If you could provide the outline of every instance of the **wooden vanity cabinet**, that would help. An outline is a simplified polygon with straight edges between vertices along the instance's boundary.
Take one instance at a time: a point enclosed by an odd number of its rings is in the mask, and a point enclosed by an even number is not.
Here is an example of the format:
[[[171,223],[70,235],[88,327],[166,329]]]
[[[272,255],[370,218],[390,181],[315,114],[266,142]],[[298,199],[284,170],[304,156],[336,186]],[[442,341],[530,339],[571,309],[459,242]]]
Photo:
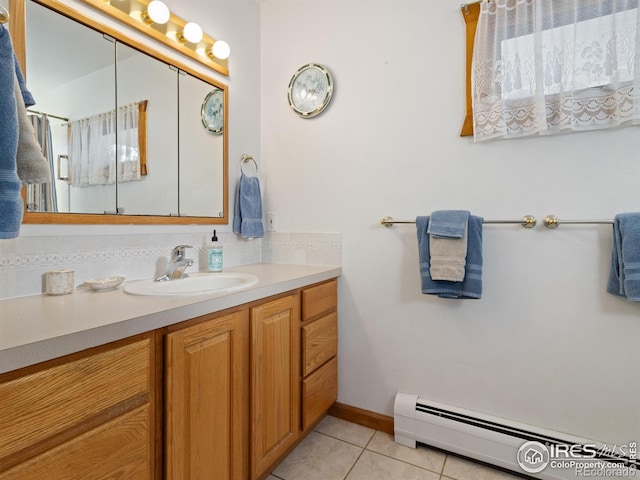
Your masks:
[[[168,480],[193,480],[214,478],[258,480],[264,478],[326,412],[337,398],[337,284],[335,280],[240,307],[234,311],[213,314],[188,321],[169,328],[165,342],[165,475]]]
[[[228,480],[242,480],[247,477],[245,454],[247,443],[245,423],[246,418],[248,345],[246,341],[247,311],[242,309],[225,314],[212,314],[192,320],[189,324],[167,334],[165,344],[165,470],[165,479],[170,480],[193,480],[217,478]]]
[[[0,375],[0,480],[65,479],[94,480],[120,478],[135,480],[151,480],[161,473],[156,470],[155,375],[155,333],[150,333],[71,355],[30,367]]]
[[[250,312],[250,376],[251,474],[250,479],[255,480],[267,473],[298,439],[300,433],[299,426],[300,399],[299,386],[299,367],[300,363],[299,336],[299,299],[296,293],[251,308]]]
[[[301,425],[302,431],[308,431],[317,423],[337,399],[338,390],[337,375],[337,343],[338,339],[337,322],[337,279],[308,288],[302,290],[301,295],[302,314],[301,321]]]
[[[262,480],[327,411],[337,398],[337,284],[334,280],[189,320],[161,329],[0,375],[0,480],[66,479],[101,480],[120,478],[131,480],[193,480],[217,478],[227,480]]]

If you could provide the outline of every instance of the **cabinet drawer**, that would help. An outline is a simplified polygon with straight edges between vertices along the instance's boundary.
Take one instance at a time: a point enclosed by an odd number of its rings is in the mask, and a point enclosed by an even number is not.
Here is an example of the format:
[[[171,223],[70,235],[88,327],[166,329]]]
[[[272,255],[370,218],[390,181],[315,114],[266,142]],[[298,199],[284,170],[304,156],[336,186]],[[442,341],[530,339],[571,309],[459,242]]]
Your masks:
[[[302,290],[302,322],[337,308],[337,279],[332,281]]]
[[[151,417],[150,405],[145,405],[79,436],[0,474],[0,480],[23,480],[44,479],[53,480],[72,479],[95,480],[122,478],[130,480],[151,480],[153,475],[151,431],[150,427]]]
[[[335,357],[302,381],[302,397],[303,403],[302,428],[305,430],[319,419],[333,404],[337,399],[338,390],[337,377],[337,358]]]
[[[0,412],[11,412],[0,416],[0,459],[19,451],[80,424],[87,420],[135,397],[139,400],[144,396],[149,396],[152,382],[151,373],[152,346],[150,339],[143,339],[122,346],[40,370],[0,384]]]
[[[303,327],[302,328],[303,377],[308,375],[329,359],[337,354],[337,314],[333,312]]]

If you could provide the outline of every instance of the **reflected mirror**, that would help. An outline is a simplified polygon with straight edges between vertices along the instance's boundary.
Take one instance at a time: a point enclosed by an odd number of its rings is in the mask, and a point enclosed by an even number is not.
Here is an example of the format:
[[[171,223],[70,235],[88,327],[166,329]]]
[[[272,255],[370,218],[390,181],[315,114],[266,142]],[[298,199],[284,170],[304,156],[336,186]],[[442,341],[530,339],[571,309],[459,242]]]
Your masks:
[[[224,101],[222,113],[226,111],[226,87],[180,63],[131,40],[114,38],[122,35],[83,17],[84,25],[49,8],[53,6],[69,16],[70,11],[53,0],[26,0],[26,67],[27,83],[37,103],[29,109],[51,167],[54,180],[51,185],[37,185],[27,187],[25,223],[227,223],[227,129],[217,133],[205,130],[201,119],[202,103],[211,92],[219,90]]]
[[[209,85],[190,75],[184,74],[179,77],[180,127],[179,155],[180,163],[180,214],[188,216],[200,216],[211,209],[213,205],[222,206],[222,192],[214,187],[223,181],[222,159],[221,154],[224,150],[224,136],[208,131],[203,124],[202,118],[207,112],[203,110],[203,103],[214,89]],[[206,178],[210,184],[200,188],[193,188],[194,185],[202,184],[202,178]],[[221,207],[218,213],[221,217],[223,213]],[[207,156],[202,152],[208,152]]]
[[[117,57],[117,95],[119,111],[130,120],[139,119],[130,126],[138,125],[138,132],[133,128],[123,129],[122,138],[119,143],[118,162],[122,164],[129,163],[131,168],[118,170],[118,205],[126,214],[137,215],[178,215],[178,95],[178,75],[176,69],[162,62],[119,42],[116,47]],[[146,113],[146,142],[140,139],[141,135],[140,122],[141,113]],[[136,140],[138,141],[137,158],[132,159],[127,156]],[[211,212],[207,212],[204,216],[211,216]]]

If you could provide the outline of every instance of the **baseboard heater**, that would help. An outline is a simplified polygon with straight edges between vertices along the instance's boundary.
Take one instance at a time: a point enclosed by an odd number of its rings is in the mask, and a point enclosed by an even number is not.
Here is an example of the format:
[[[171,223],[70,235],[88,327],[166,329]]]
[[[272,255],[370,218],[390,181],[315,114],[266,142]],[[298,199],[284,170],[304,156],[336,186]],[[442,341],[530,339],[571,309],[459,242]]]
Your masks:
[[[610,452],[602,443],[578,437],[571,436],[475,412],[430,401],[415,395],[400,392],[396,394],[394,408],[395,442],[415,449],[417,443],[437,448],[534,478],[549,480],[576,480],[576,466],[567,464],[565,469],[551,461],[543,471],[536,473],[525,472],[518,462],[518,451],[523,444],[530,441],[537,441],[553,449],[552,445],[573,445],[573,454],[582,447],[588,458],[591,467],[594,461],[599,460],[609,465],[613,462],[621,468],[628,468],[640,478],[640,468],[634,452],[627,456],[620,452]],[[580,462],[587,460],[572,456],[565,461],[574,460]],[[611,478],[607,476],[599,478]]]

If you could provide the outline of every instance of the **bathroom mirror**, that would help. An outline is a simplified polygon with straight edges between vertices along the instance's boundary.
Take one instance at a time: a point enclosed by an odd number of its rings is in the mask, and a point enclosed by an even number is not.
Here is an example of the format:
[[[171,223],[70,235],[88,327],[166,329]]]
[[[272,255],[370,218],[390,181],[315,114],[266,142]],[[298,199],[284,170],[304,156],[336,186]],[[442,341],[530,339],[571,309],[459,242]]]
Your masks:
[[[26,73],[28,86],[38,103],[31,108],[36,124],[42,121],[42,114],[46,114],[50,131],[51,163],[56,186],[49,191],[40,186],[26,188],[25,223],[199,223],[204,224],[227,223],[227,128],[219,135],[208,132],[202,127],[201,114],[202,101],[213,91],[222,91],[225,119],[227,107],[227,87],[178,61],[124,36],[119,32],[81,15],[55,0],[26,0]],[[90,154],[81,145],[93,145]]]

